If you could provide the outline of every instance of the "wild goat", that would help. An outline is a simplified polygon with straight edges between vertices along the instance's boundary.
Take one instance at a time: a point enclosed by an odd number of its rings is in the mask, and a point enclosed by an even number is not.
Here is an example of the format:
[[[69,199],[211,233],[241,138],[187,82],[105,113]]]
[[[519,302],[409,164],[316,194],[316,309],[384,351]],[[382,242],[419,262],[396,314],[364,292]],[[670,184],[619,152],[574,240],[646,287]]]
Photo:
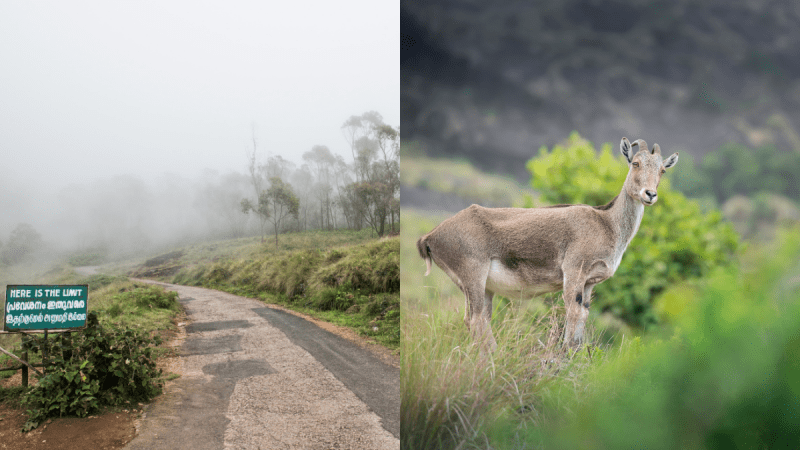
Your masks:
[[[645,141],[640,139],[631,144],[624,136],[619,147],[629,163],[629,171],[620,193],[605,206],[564,205],[536,208],[485,208],[474,204],[444,221],[416,242],[418,249],[427,266],[426,277],[431,271],[431,259],[452,279],[465,295],[466,301],[464,321],[476,340],[481,340],[487,350],[494,351],[497,345],[491,330],[492,299],[495,294],[520,299],[562,290],[566,309],[565,344],[580,345],[583,340],[585,322],[588,315],[593,287],[614,274],[628,245],[637,231],[642,219],[645,205],[653,205],[657,199],[657,187],[666,169],[675,165],[679,157],[676,152],[663,161],[658,143],[649,151]],[[632,145],[640,149],[633,154]]]

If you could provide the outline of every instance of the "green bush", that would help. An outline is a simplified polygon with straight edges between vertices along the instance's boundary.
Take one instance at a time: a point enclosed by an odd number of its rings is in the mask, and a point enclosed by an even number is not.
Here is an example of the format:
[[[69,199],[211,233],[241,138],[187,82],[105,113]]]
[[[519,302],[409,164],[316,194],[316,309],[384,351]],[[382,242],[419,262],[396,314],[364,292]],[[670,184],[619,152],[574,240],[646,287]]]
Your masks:
[[[206,273],[205,278],[205,283],[211,286],[216,285],[228,280],[231,275],[231,271],[222,263],[217,263]]]
[[[132,303],[139,307],[146,308],[174,309],[178,307],[178,296],[177,292],[164,290],[161,286],[137,286],[130,290],[126,291],[114,296],[117,305],[121,303]]]
[[[385,294],[378,294],[370,297],[369,301],[361,308],[363,312],[370,316],[374,316],[379,314],[392,308],[397,308],[399,311],[399,305],[396,304],[396,300],[393,296]]]
[[[389,239],[350,248],[344,255],[337,255],[334,263],[319,266],[310,281],[314,287],[333,287],[347,285],[359,290],[365,294],[388,292],[399,292],[400,285],[399,276],[399,249],[400,245],[398,239]]]
[[[732,226],[724,221],[719,210],[703,213],[698,205],[670,187],[669,179],[663,178],[659,188],[659,201],[654,206],[646,208],[639,231],[628,247],[615,275],[596,287],[593,306],[601,311],[609,311],[631,324],[646,326],[657,323],[657,317],[652,308],[652,301],[668,286],[679,281],[706,276],[713,268],[734,265],[734,256],[738,248],[738,238]],[[541,193],[542,199],[552,203],[583,203],[593,205],[606,204],[620,192],[628,171],[628,164],[620,153],[615,157],[610,143],[603,144],[599,156],[590,142],[573,133],[563,145],[557,145],[550,151],[542,147],[539,156],[526,163],[532,175],[531,185]],[[680,163],[670,171],[681,171]]]
[[[345,311],[356,303],[356,295],[350,286],[343,286],[336,288],[327,288],[320,291],[313,296],[313,303],[316,308],[322,311],[331,311],[329,310]]]
[[[161,340],[133,330],[101,325],[95,313],[89,312],[85,329],[68,335],[60,334],[48,341],[51,366],[47,367],[47,374],[23,396],[23,403],[28,409],[28,420],[22,430],[27,431],[37,427],[46,417],[71,415],[85,417],[102,407],[149,400],[161,392],[161,370],[157,369],[152,347],[159,345]],[[28,345],[29,351],[38,352],[42,349],[43,339],[34,337]]]
[[[315,250],[304,250],[302,251],[294,252],[270,265],[265,274],[265,280],[258,286],[267,289],[273,289],[284,294],[290,298],[305,295],[308,289],[309,279],[318,267],[323,257],[323,253]]]

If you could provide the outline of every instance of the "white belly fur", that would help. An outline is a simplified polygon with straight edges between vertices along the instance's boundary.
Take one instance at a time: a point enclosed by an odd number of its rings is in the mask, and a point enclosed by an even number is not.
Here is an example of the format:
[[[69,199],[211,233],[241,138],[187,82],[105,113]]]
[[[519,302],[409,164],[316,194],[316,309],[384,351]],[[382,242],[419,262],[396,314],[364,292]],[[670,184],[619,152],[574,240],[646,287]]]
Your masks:
[[[528,299],[540,294],[552,292],[552,288],[548,285],[540,286],[526,284],[524,280],[506,266],[498,259],[491,259],[490,264],[489,271],[486,283],[486,289],[496,294],[511,298]]]

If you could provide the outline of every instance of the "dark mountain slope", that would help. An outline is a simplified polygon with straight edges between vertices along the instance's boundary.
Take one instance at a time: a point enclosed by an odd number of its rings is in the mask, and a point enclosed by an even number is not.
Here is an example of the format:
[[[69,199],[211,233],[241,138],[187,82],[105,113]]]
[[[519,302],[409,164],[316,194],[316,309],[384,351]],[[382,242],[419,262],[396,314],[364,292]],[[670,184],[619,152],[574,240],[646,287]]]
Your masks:
[[[795,56],[800,45],[800,7],[791,2],[747,1],[620,1],[604,2],[585,0],[547,1],[470,1],[438,0],[422,2],[401,2],[401,116],[404,141],[417,141],[433,156],[465,155],[482,168],[511,173],[524,181],[529,177],[522,164],[543,145],[551,146],[576,130],[594,142],[617,141],[622,135],[658,143],[669,152],[679,150],[699,156],[730,140],[755,145],[771,142],[787,150],[800,151],[796,130],[800,120],[800,58]]]

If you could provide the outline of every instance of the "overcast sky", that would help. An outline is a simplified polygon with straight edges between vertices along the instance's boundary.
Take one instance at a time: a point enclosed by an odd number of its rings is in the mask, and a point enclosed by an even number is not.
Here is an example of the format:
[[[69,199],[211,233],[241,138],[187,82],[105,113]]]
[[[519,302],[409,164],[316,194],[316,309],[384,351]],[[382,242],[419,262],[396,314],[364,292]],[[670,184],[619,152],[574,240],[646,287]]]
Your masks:
[[[390,126],[399,127],[399,4],[393,0],[295,1],[201,1],[37,2],[3,0],[0,4],[0,211],[0,240],[19,221],[33,222],[48,207],[47,196],[72,183],[88,184],[99,178],[131,173],[147,182],[168,173],[195,179],[208,168],[222,173],[246,170],[246,154],[252,147],[252,123],[255,127],[260,159],[277,154],[300,165],[302,153],[323,144],[349,161],[353,158],[339,127],[349,117],[375,109]]]
[[[397,1],[349,0],[341,1],[251,1],[202,2],[196,1],[54,2],[3,1],[0,5],[0,142],[4,178],[60,185],[72,181],[126,173],[152,177],[164,172],[196,177],[205,169],[245,171],[245,152],[252,146],[250,125],[254,122],[261,156],[279,154],[300,164],[300,155],[318,143],[352,159],[339,127],[350,116],[376,109],[390,125],[399,126],[399,7]]]

